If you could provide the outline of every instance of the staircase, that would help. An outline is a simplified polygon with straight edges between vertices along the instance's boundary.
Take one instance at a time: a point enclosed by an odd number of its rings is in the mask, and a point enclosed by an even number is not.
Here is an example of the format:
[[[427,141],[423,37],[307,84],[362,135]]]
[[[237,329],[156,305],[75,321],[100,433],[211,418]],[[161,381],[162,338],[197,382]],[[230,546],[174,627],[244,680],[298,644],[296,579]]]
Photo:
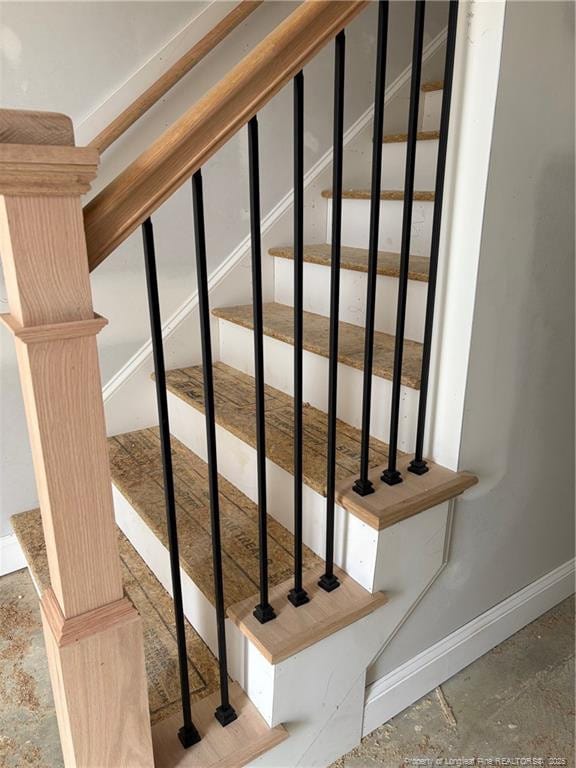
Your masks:
[[[383,135],[381,151],[381,191],[377,203],[368,179],[366,189],[325,189],[315,204],[326,206],[326,242],[302,245],[302,298],[295,297],[297,246],[279,243],[269,251],[274,277],[274,296],[261,304],[261,328],[254,304],[211,307],[214,342],[210,351],[207,287],[203,293],[201,181],[194,176],[203,350],[202,364],[192,357],[186,366],[165,371],[158,317],[154,317],[154,245],[151,224],[144,225],[156,369],[147,387],[157,388],[161,425],[115,435],[107,439],[123,592],[141,617],[154,761],[156,766],[325,766],[356,744],[361,736],[366,670],[443,569],[448,553],[452,500],[478,481],[471,473],[450,471],[428,460],[426,474],[413,474],[409,465],[418,449],[419,407],[443,97],[442,83],[423,83],[420,92],[413,189],[405,189],[405,170],[410,154],[410,134]],[[39,509],[13,517],[13,524],[43,603],[52,599],[54,583]],[[88,257],[96,265],[136,221],[121,226],[122,235],[95,235],[95,221],[124,211],[120,181],[87,206]],[[370,235],[376,204],[378,211],[373,360],[366,371],[365,323],[370,299]],[[337,359],[334,355],[333,232],[341,238]],[[397,372],[397,300],[406,273],[406,314],[402,335],[403,364]],[[361,497],[354,489],[365,448],[373,493]],[[403,267],[405,195],[413,200],[409,259]],[[299,578],[308,600],[297,608],[285,598]],[[391,486],[379,480],[392,458],[403,481]],[[366,435],[362,392],[369,375],[372,407]],[[253,613],[257,604],[271,609],[276,616],[263,622]],[[337,408],[329,392],[335,370],[338,378]],[[357,12],[362,3],[335,3],[344,19],[346,5]],[[194,724],[186,723],[187,682]],[[294,461],[301,434],[301,476]],[[387,444],[396,417],[397,446]],[[300,517],[295,513],[295,490],[301,488]],[[320,588],[328,571],[336,589]],[[325,11],[314,11],[319,25],[326,29]],[[133,169],[129,170],[138,195],[143,193]],[[399,389],[400,412],[389,406]],[[67,764],[86,764],[65,752]],[[178,737],[183,699],[185,727]],[[339,20],[330,33],[333,38],[345,22]],[[302,312],[301,342],[295,319]],[[303,370],[300,386],[297,374],[299,353]]]

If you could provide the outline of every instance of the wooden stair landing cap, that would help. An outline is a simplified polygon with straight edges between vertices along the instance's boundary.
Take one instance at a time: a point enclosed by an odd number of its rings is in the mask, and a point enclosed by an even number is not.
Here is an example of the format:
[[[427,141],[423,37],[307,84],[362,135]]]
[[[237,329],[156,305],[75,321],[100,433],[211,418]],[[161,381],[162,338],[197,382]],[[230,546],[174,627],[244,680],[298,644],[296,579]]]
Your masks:
[[[371,594],[364,589],[347,574],[336,567],[335,572],[341,583],[339,587],[329,594],[318,586],[318,580],[323,572],[323,568],[304,572],[303,585],[310,598],[310,602],[295,609],[287,599],[287,594],[293,586],[292,578],[270,590],[270,601],[278,618],[261,625],[253,615],[254,606],[258,603],[258,595],[228,608],[228,617],[250,640],[270,663],[276,664],[294,655],[339,630],[368,615],[387,602],[387,596],[382,592]]]
[[[427,462],[429,470],[426,474],[418,476],[407,470],[413,455],[398,455],[397,466],[403,477],[403,482],[390,487],[379,479],[387,464],[373,469],[368,474],[376,492],[363,497],[351,489],[357,477],[352,477],[336,484],[336,501],[345,509],[376,530],[382,530],[398,522],[459,495],[478,482],[478,478],[473,474],[466,472],[454,472],[430,461]]]
[[[237,720],[223,728],[214,716],[214,711],[220,703],[220,692],[215,693],[196,704],[193,709],[193,720],[202,740],[188,749],[183,748],[178,738],[177,733],[182,721],[180,713],[163,721],[152,728],[152,735],[155,768],[240,768],[251,763],[258,757],[284,741],[290,735],[282,725],[269,728],[254,706],[236,682],[230,685],[230,700],[238,716]]]

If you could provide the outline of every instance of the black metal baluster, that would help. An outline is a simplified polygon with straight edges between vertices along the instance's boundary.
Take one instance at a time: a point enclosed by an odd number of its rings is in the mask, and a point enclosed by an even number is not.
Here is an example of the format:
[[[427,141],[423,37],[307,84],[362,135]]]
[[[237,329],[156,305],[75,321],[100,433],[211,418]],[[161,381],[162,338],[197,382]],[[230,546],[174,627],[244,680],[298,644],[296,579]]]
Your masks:
[[[374,332],[378,257],[378,247],[380,212],[380,197],[384,108],[388,20],[389,12],[389,0],[380,0],[379,5],[378,30],[378,42],[376,64],[376,76],[374,110],[371,199],[368,263],[363,388],[361,455],[360,466],[360,476],[353,486],[353,490],[363,497],[374,492],[373,483],[368,479],[369,465],[370,430],[372,381]]]
[[[327,471],[327,509],[326,532],[325,572],[319,580],[319,586],[328,592],[336,589],[340,584],[334,572],[334,538],[336,459],[337,391],[339,313],[342,199],[343,151],[344,101],[345,61],[345,34],[342,30],[335,39],[334,117],[333,135],[334,155],[333,161],[331,279],[329,364]]]
[[[256,431],[259,521],[260,587],[260,602],[253,612],[258,621],[265,623],[275,618],[276,614],[269,602],[268,577],[267,512],[265,421],[264,362],[263,343],[262,286],[260,209],[258,126],[256,115],[248,123],[251,236],[254,340],[256,402]]]
[[[390,432],[388,466],[381,476],[382,481],[390,485],[402,482],[402,475],[396,467],[403,353],[409,262],[409,254],[411,234],[415,165],[418,119],[425,7],[425,0],[416,0],[415,9],[411,86],[407,146],[400,264],[393,378],[391,406]]]
[[[434,207],[427,297],[419,401],[415,456],[409,466],[409,471],[421,476],[428,471],[427,463],[423,458],[424,435],[425,427],[434,313],[443,198],[452,88],[458,12],[458,0],[450,0],[441,116],[435,190]]]
[[[206,257],[206,245],[202,178],[200,169],[193,176],[192,181],[197,275],[203,371],[205,418],[207,439],[207,455],[210,504],[215,603],[217,630],[220,686],[221,701],[215,712],[216,719],[225,726],[237,719],[237,715],[229,700],[225,622],[225,614],[222,560],[217,458],[211,336],[208,284]]]
[[[303,560],[302,555],[302,520],[303,516],[302,501],[303,463],[302,455],[303,447],[303,255],[304,244],[303,221],[304,185],[304,142],[303,138],[304,84],[303,72],[299,72],[294,79],[294,587],[289,591],[288,599],[296,608],[309,602],[309,597],[302,585]]]
[[[183,718],[183,725],[178,732],[179,740],[186,749],[201,740],[200,735],[192,722],[185,627],[182,593],[172,461],[162,333],[152,220],[148,218],[142,226],[148,296],[158,410],[163,471],[167,527],[178,656]]]

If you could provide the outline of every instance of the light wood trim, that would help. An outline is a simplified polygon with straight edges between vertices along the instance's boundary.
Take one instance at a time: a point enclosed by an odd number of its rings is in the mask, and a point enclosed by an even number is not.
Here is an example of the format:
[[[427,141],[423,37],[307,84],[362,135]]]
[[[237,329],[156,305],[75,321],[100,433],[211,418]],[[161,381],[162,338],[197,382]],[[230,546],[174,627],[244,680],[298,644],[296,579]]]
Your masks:
[[[26,327],[21,326],[9,313],[0,314],[0,322],[9,329],[12,334],[26,344],[76,338],[98,334],[108,323],[107,319],[95,314],[93,319]]]
[[[383,138],[383,143],[405,143],[408,139],[408,133],[396,133],[394,134],[386,134]],[[439,131],[431,130],[433,131],[419,131],[417,134],[417,141],[439,140]]]
[[[215,693],[195,704],[193,713],[194,723],[201,736],[201,741],[187,750],[183,749],[177,737],[177,731],[181,724],[181,714],[176,715],[162,721],[152,728],[152,737],[154,746],[155,768],[240,768],[253,763],[256,759],[288,738],[289,734],[282,724],[271,729],[237,683],[231,683],[230,688],[230,700],[238,716],[237,720],[223,728],[214,717],[214,711],[220,703],[220,693]]]
[[[263,0],[242,0],[238,5],[158,79],[90,142],[88,146],[94,148],[102,153],[142,116],[204,58],[241,23],[262,4]]]
[[[371,200],[371,190],[367,189],[342,189],[342,199],[350,199]],[[381,190],[380,195],[380,200],[397,201],[404,201],[404,190]],[[434,202],[435,193],[432,191],[413,191],[413,200],[416,202]],[[333,198],[333,193],[331,189],[326,189],[321,192],[322,197],[329,199]]]
[[[44,592],[41,608],[48,659],[66,768],[95,765],[105,768],[121,765],[153,766],[141,619],[124,596],[113,505],[96,336],[106,321],[93,313],[80,195],[96,172],[97,151],[62,145],[20,144],[0,146],[0,248],[10,314],[2,320],[13,331],[41,511],[51,589]],[[36,130],[26,123],[28,133],[40,132],[47,119],[40,113]],[[10,135],[22,135],[18,118]]]
[[[270,590],[270,602],[276,613],[277,619],[262,625],[253,615],[254,596],[232,606],[228,609],[227,616],[250,640],[270,663],[277,664],[367,615],[386,603],[388,598],[384,592],[370,594],[342,570],[336,568],[335,572],[341,583],[339,588],[328,594],[317,585],[324,569],[313,569],[304,574],[303,585],[310,598],[310,602],[296,609],[285,599],[293,584],[289,579]]]
[[[336,483],[336,501],[349,512],[376,530],[381,530],[425,510],[456,497],[477,483],[478,479],[474,474],[467,472],[455,472],[428,460],[429,471],[420,477],[408,471],[408,467],[414,455],[401,454],[398,458],[398,468],[402,474],[403,482],[390,487],[379,479],[386,465],[376,467],[368,473],[375,489],[373,494],[361,497],[351,489],[357,476]]]
[[[368,4],[368,0],[346,0],[326,2],[308,1],[303,3],[195,105],[189,110],[147,150],[86,206],[84,213],[90,268],[95,268],[107,256],[265,105],[303,66]]]
[[[65,766],[71,768],[133,766],[154,768],[141,619],[135,609],[126,598],[84,616],[66,620],[59,612],[57,600],[51,590],[44,591],[40,605],[50,674]]]
[[[10,109],[0,109],[0,144],[38,145],[61,146],[74,146],[74,137],[72,121],[68,116],[58,113],[16,110]]]
[[[68,196],[79,196],[87,192],[95,175],[98,162],[98,154],[94,149],[63,146],[44,146],[8,144],[4,145],[0,144],[0,194],[15,196],[45,196],[49,197]]]
[[[106,631],[117,624],[132,621],[138,621],[138,614],[129,600],[125,597],[117,601],[110,603],[78,616],[66,620],[52,588],[48,587],[43,593],[42,598],[43,609],[47,620],[51,627],[53,635],[60,648],[70,644],[78,642],[97,633]]]

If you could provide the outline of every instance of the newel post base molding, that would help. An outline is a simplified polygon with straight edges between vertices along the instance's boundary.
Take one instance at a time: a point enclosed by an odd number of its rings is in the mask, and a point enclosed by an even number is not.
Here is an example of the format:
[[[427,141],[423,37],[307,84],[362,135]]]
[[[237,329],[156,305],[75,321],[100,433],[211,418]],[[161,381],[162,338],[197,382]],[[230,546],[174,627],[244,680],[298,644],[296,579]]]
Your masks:
[[[0,318],[14,338],[42,517],[51,585],[41,599],[41,612],[64,758],[67,768],[116,768],[120,766],[153,766],[153,758],[141,618],[124,595],[115,526],[96,336],[107,322],[93,311],[81,201],[97,171],[98,153],[92,149],[75,147],[70,119],[61,115],[0,110],[0,249],[10,312]]]

